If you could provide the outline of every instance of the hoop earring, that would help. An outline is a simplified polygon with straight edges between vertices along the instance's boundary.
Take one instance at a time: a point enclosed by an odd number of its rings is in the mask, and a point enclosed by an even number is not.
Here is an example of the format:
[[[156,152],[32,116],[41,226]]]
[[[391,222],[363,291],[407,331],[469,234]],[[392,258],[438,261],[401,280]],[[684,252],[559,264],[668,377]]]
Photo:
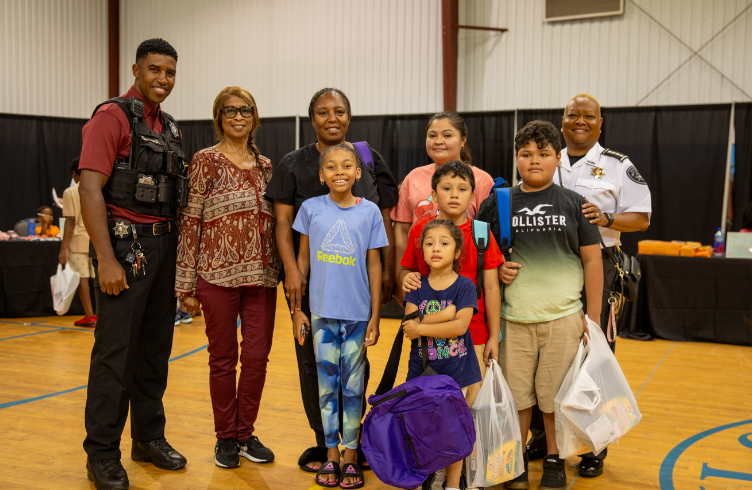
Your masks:
[[[324,183],[326,182],[322,181],[320,183],[322,186],[326,184]]]

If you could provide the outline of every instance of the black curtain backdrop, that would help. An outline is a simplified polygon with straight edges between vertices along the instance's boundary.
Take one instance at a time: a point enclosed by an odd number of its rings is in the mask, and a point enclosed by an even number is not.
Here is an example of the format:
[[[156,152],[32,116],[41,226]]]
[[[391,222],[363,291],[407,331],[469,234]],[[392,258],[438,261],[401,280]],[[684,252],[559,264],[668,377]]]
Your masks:
[[[70,162],[81,153],[81,130],[86,120],[76,119],[0,114],[0,167],[2,174],[0,181],[0,230],[6,231],[12,229],[19,220],[35,217],[37,208],[42,205],[53,205],[52,190],[54,186],[60,198],[71,182]],[[58,226],[62,214],[60,208],[54,207],[53,212],[55,219],[54,224]]]
[[[730,105],[698,105],[698,106],[603,108],[604,123],[600,142],[605,147],[627,154],[649,184],[652,193],[653,214],[648,232],[624,234],[623,239],[627,252],[636,253],[636,242],[641,239],[692,240],[708,244],[720,222],[727,146]],[[51,203],[51,187],[55,187],[60,194],[70,183],[69,162],[80,153],[82,127],[86,120],[12,115],[0,115],[0,146],[4,179],[0,183],[0,230],[10,230],[16,221],[33,216],[38,205]],[[425,127],[429,114],[387,116],[353,116],[348,133],[348,141],[366,140],[383,155],[399,183],[415,167],[429,163],[425,148]],[[477,113],[464,113],[469,131],[468,144],[473,154],[473,163],[495,177],[511,178],[514,167],[513,143],[514,111]],[[735,217],[752,197],[752,104],[736,104],[736,176],[733,192]],[[295,117],[263,118],[256,139],[261,153],[271,159],[273,165],[295,147]],[[211,121],[181,121],[187,156],[215,143]],[[560,129],[563,109],[518,110],[518,129],[533,119],[548,120]],[[300,146],[315,142],[315,133],[309,120],[303,116],[300,120]]]
[[[752,200],[752,103],[737,103],[735,107],[735,172],[732,192],[733,214],[734,222],[733,231],[738,231],[742,228],[740,222],[742,209]]]

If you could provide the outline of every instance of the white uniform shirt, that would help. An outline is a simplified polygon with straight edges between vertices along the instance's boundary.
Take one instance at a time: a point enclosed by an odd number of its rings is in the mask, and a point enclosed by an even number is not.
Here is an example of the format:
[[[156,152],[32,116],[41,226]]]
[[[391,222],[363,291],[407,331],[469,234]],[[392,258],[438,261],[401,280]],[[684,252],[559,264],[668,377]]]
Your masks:
[[[612,156],[602,154],[604,148],[597,142],[573,167],[570,163],[566,148],[562,149],[561,168],[561,177],[564,187],[575,191],[599,207],[601,211],[616,214],[631,212],[647,213],[649,220],[652,212],[650,191],[645,181],[628,158],[623,161]],[[620,232],[609,228],[598,227],[606,247],[621,245]],[[603,170],[603,176],[597,179],[593,174],[593,170],[597,167]],[[554,174],[554,183],[562,185],[559,181],[559,171]]]

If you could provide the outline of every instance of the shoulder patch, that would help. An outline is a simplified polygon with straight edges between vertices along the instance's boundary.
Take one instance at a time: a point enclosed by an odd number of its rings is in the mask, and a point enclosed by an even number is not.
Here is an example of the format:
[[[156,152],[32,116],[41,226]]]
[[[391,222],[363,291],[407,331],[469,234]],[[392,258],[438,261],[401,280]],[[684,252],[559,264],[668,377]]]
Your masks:
[[[601,154],[609,156],[619,159],[622,162],[627,159],[628,159],[628,156],[618,152],[608,149],[604,149]]]
[[[634,165],[630,165],[626,172],[629,178],[635,183],[643,185],[647,185],[646,181],[642,177]]]

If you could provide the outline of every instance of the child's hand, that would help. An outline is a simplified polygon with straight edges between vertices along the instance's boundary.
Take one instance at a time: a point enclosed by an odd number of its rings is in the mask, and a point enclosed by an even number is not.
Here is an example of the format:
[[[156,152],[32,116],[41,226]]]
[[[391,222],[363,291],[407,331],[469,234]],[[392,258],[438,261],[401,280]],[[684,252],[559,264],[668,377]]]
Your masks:
[[[583,336],[581,338],[586,345],[587,343],[590,335],[587,318],[583,316],[582,320],[583,324],[584,330]]]
[[[419,289],[421,286],[421,274],[418,272],[410,272],[405,276],[402,287],[403,291],[407,293],[413,290]]]
[[[368,324],[364,345],[367,347],[372,346],[377,344],[380,335],[379,322],[375,321],[375,319],[371,319]]]
[[[490,360],[492,359],[498,362],[498,346],[499,344],[498,339],[489,338],[485,346],[483,357],[483,359],[487,367],[491,366]]]
[[[403,332],[405,336],[408,340],[412,340],[421,336],[421,332],[422,328],[421,324],[415,319],[411,319],[402,323],[403,327]]]
[[[505,261],[499,269],[499,277],[503,284],[508,285],[510,284],[518,273],[518,271],[521,267],[521,264],[509,261]],[[510,247],[510,255],[512,251]]]
[[[305,325],[310,334],[310,322],[307,316],[300,310],[296,310],[293,314],[293,333],[294,337],[301,347],[305,341],[305,336],[301,335],[301,330],[303,325]]]

